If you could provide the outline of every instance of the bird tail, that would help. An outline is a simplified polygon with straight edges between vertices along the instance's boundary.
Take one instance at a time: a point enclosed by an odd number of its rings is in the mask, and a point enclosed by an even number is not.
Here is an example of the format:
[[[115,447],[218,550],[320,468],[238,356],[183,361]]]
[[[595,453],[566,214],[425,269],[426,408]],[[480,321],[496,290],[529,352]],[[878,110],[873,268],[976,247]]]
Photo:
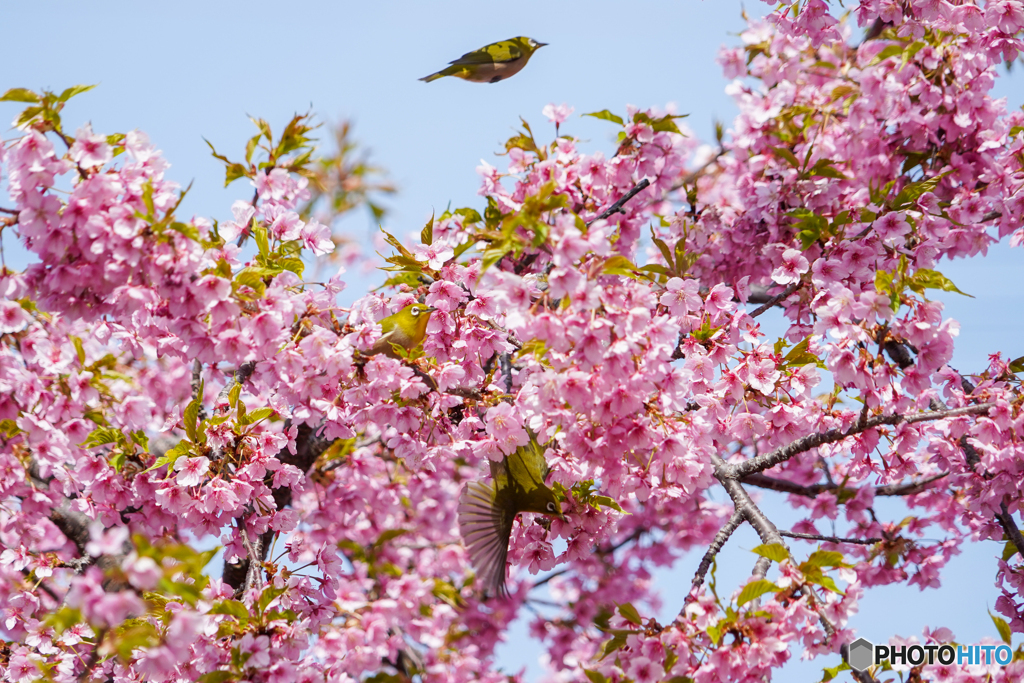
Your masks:
[[[424,82],[430,82],[442,78],[445,74],[442,72],[437,72],[430,75],[417,79]]]

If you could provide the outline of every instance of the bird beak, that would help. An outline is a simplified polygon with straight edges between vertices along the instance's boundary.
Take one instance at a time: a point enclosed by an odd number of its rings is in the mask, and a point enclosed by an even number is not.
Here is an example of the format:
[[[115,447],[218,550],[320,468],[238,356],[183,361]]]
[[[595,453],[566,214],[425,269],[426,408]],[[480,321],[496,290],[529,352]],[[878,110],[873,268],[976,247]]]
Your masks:
[[[539,49],[541,47],[548,45],[547,43],[541,43],[537,42],[535,46],[535,49]]]
[[[438,310],[438,308],[434,307],[427,307],[426,311],[427,309],[428,314]]]

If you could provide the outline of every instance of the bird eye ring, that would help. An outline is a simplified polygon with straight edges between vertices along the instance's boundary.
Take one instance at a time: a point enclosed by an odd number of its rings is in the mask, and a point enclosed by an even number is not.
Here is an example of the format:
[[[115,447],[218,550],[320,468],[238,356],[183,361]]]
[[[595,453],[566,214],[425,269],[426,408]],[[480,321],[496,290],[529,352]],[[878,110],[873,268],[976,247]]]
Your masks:
[[[546,506],[547,510],[550,512],[555,512],[556,508],[555,503],[551,502],[548,502]]]

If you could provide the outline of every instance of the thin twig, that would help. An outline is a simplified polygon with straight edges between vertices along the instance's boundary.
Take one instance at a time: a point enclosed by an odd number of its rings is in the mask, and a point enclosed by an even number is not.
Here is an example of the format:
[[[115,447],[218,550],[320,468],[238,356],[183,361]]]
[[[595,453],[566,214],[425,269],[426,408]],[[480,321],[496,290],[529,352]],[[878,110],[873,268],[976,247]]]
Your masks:
[[[826,536],[785,531],[779,530],[780,535],[796,539],[811,540],[834,543],[838,544],[842,543],[846,543],[866,545],[873,545],[884,540],[880,538],[869,538],[865,539],[849,538],[843,538],[831,536]]]
[[[673,184],[671,191],[675,191],[680,189],[685,186],[690,184],[702,176],[705,171],[711,166],[717,162],[719,158],[725,154],[725,149],[720,147],[715,154],[697,169],[687,174],[680,180]]]
[[[756,309],[749,315],[752,317],[757,317],[787,298],[803,285],[801,280],[791,284],[779,294],[773,297]]]
[[[595,221],[606,219],[617,212],[625,213],[622,208],[626,202],[633,198],[636,194],[645,189],[650,185],[650,181],[646,178],[644,178],[622,197],[603,212],[593,219],[587,222],[587,226],[592,225]]]
[[[813,498],[826,491],[837,491],[843,487],[834,483],[806,485],[798,484],[787,480],[768,476],[761,473],[755,473],[742,478],[741,483],[779,492]],[[875,487],[874,496],[905,496],[915,494],[927,489],[930,484],[949,476],[947,472],[921,479],[897,484],[891,484]]]

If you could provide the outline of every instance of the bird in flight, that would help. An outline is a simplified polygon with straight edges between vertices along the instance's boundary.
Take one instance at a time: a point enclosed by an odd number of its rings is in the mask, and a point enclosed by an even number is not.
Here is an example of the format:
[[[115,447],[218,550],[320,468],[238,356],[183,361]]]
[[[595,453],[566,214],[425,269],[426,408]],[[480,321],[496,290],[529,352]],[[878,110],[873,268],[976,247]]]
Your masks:
[[[454,76],[471,82],[494,83],[505,79],[519,72],[526,64],[537,49],[546,45],[527,37],[520,36],[503,41],[493,43],[468,53],[452,61],[448,67],[418,80],[429,82],[447,76]]]

